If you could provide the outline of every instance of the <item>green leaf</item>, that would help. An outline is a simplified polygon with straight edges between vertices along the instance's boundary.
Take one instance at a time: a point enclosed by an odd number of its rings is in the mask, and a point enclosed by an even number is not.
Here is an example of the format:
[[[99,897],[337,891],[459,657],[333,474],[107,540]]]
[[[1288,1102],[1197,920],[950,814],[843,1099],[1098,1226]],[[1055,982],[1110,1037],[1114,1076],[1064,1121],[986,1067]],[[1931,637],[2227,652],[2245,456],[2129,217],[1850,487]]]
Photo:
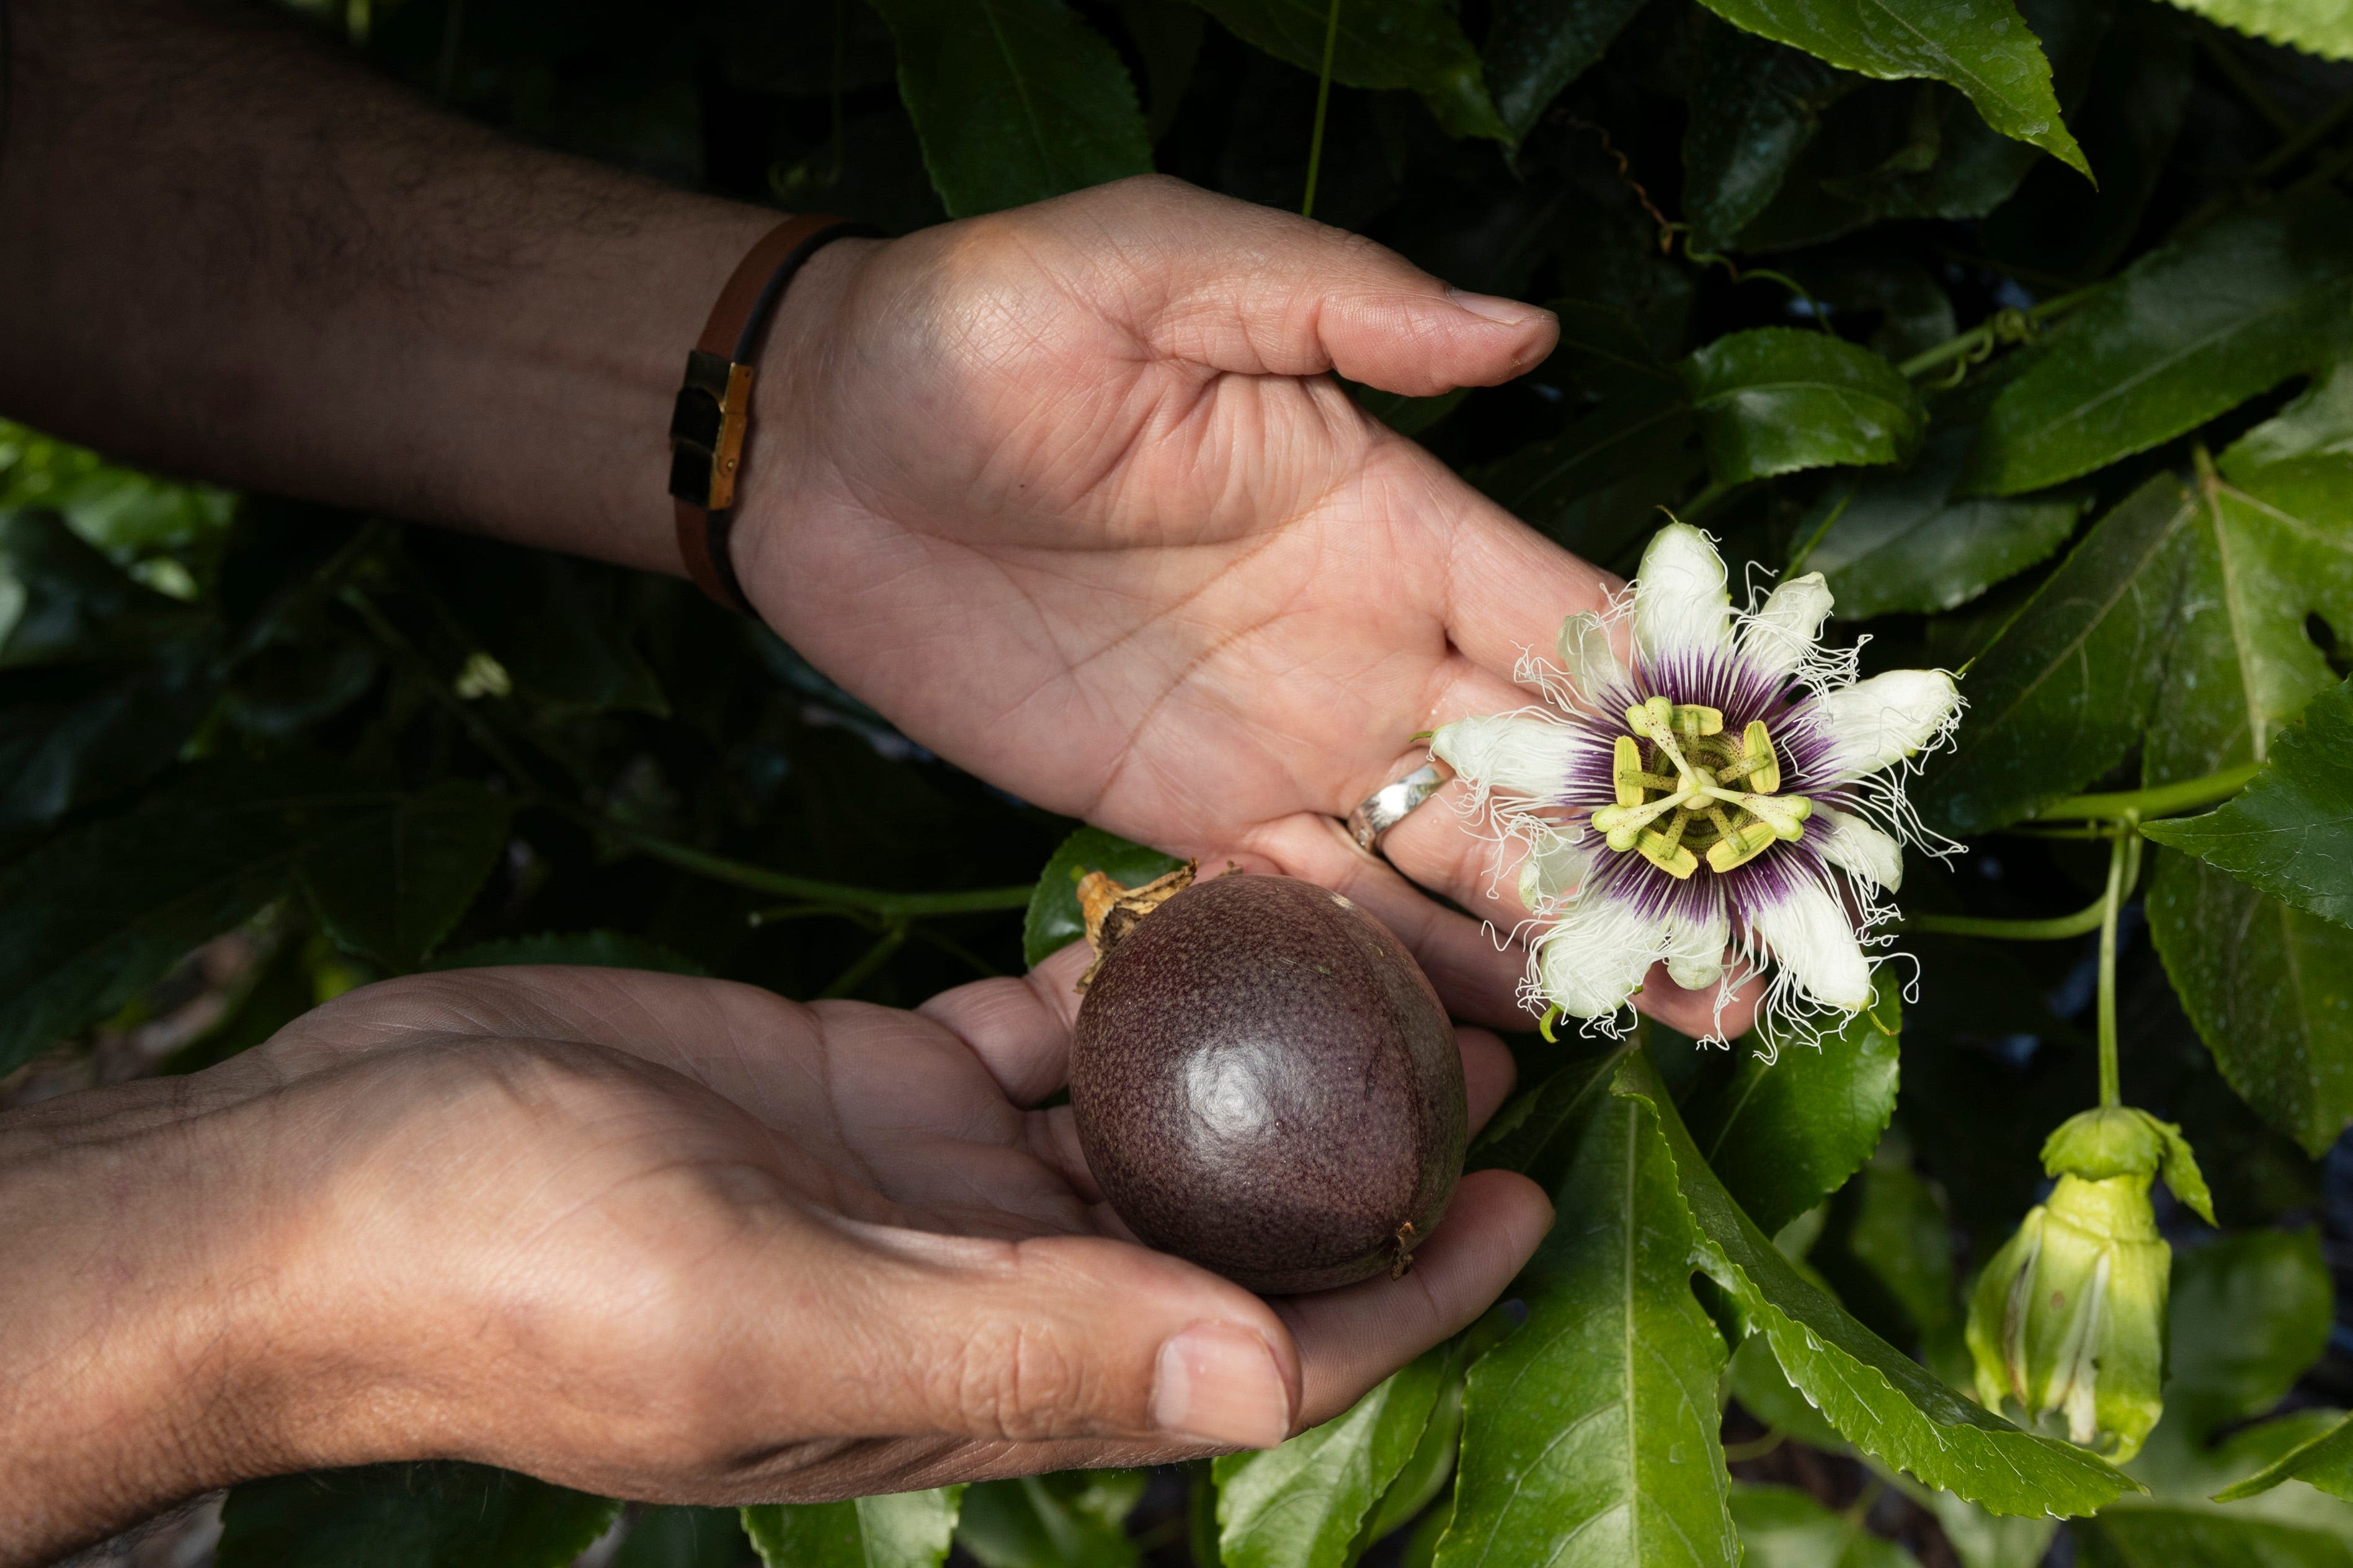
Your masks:
[[[597,930],[575,933],[547,933],[482,942],[438,953],[418,966],[427,971],[513,965],[557,964],[633,969],[696,976],[709,976],[709,969],[659,942],[610,931]]]
[[[1683,361],[1681,368],[1716,484],[1725,485],[1818,466],[1894,463],[1905,457],[1921,433],[1925,420],[1908,383],[1880,355],[1823,332],[1785,328],[1764,328],[1723,335]]]
[[[2233,1519],[2211,1512],[2139,1507],[2116,1510],[2073,1527],[2084,1568],[2353,1568],[2353,1542],[2326,1533],[2264,1521]]]
[[[2353,10],[2341,0],[2172,0],[2173,4],[2253,37],[2331,59],[2353,59]]]
[[[2082,475],[2179,435],[2325,360],[2345,342],[2353,291],[2353,207],[2323,189],[2225,216],[2139,259],[2063,323],[2033,363],[1996,398],[1987,416],[1968,483],[1976,489],[2001,495],[2040,489]]]
[[[1831,1511],[1805,1492],[1788,1486],[1739,1484],[1733,1489],[1730,1507],[1746,1552],[1742,1561],[1749,1568],[1917,1568],[1917,1560],[1901,1545],[1870,1533],[1858,1515]]]
[[[78,807],[111,798],[147,781],[168,766],[209,710],[218,689],[205,642],[170,643],[145,659],[0,670],[0,829],[44,825]]]
[[[1951,751],[1931,759],[1914,798],[1931,826],[1957,836],[1984,832],[2021,819],[2080,789],[2116,763],[2139,736],[2151,707],[2177,620],[2179,577],[2193,514],[2178,482],[2162,474],[2150,479],[2094,526],[1994,641],[1965,670],[1960,688],[1969,706]]]
[[[1479,1337],[1476,1331],[1457,1342],[1457,1361],[1432,1409],[1417,1447],[1366,1519],[1349,1552],[1350,1563],[1362,1557],[1366,1550],[1422,1516],[1453,1479],[1461,1433],[1465,1388],[1459,1366],[1484,1351],[1485,1345],[1465,1342]]]
[[[1456,1373],[1452,1347],[1441,1344],[1377,1385],[1346,1413],[1268,1450],[1227,1456],[1215,1459],[1219,1549],[1225,1568],[1340,1568],[1373,1508],[1416,1452],[1440,1396]]]
[[[955,1542],[987,1568],[1134,1568],[1139,1557],[1123,1525],[1141,1500],[1149,1477],[1139,1469],[1071,1472],[979,1483],[966,1488],[955,1530]]]
[[[239,924],[286,889],[303,845],[351,824],[385,797],[339,770],[313,762],[290,761],[267,766],[223,761],[187,769],[121,816],[58,835],[0,874],[0,1073],[115,1011],[203,942]]]
[[[1879,1289],[1895,1300],[1923,1345],[1933,1347],[1942,1341],[1957,1347],[1961,1316],[1955,1294],[1951,1230],[1929,1184],[1906,1165],[1882,1167],[1875,1163],[1865,1168],[1840,1201],[1843,1206],[1852,1194],[1854,1206],[1841,1239],[1844,1252],[1870,1274]],[[1938,1360],[1933,1353],[1924,1357],[1934,1367]]]
[[[870,1497],[823,1504],[752,1506],[740,1510],[744,1526],[768,1568],[939,1568],[950,1548],[965,1487],[955,1486],[929,1490]]]
[[[1994,584],[2046,559],[2067,541],[2083,509],[2077,498],[2059,494],[2020,499],[1961,498],[1955,494],[1974,440],[1974,431],[1946,426],[1931,433],[1916,460],[1905,469],[1854,475],[1825,495],[1798,532],[1813,542],[1791,568],[1823,572],[1841,619],[1862,620],[1886,614],[1940,612],[1970,602]]]
[[[2268,757],[2277,731],[2338,679],[2307,630],[2312,617],[2353,628],[2353,492],[2342,481],[2353,466],[2330,446],[2346,384],[2341,369],[2307,398],[2223,455],[2226,468],[2203,474],[2189,520],[2182,624],[2143,752],[2144,781],[2156,785]],[[2153,937],[2181,1000],[2233,1089],[2270,1123],[2318,1155],[2353,1114],[2353,931],[2275,899],[2212,867],[2168,853],[2155,868],[2147,901]]]
[[[1729,1362],[1727,1385],[1733,1396],[1758,1421],[1793,1439],[1829,1454],[1850,1455],[1852,1449],[1816,1407],[1790,1384],[1775,1358],[1769,1342],[1761,1335],[1751,1335],[1741,1342]]]
[[[1885,79],[1925,78],[1946,81],[1966,94],[1987,123],[2001,133],[2042,148],[2088,175],[2091,172],[2062,118],[2048,59],[2010,0],[1986,0],[1962,8],[1920,0],[1704,0],[1710,9],[1743,29],[1799,48],[1842,68]]]
[[[1977,1502],[1997,1514],[2089,1513],[2137,1485],[2128,1477],[2085,1451],[2018,1428],[1968,1400],[1856,1321],[1778,1252],[1714,1176],[1644,1058],[1630,1055],[1619,1069],[1615,1092],[1644,1100],[1655,1108],[1698,1238],[1695,1260],[1725,1292],[1754,1332],[1765,1334],[1785,1374],[1850,1442],[1927,1482]]]
[[[297,879],[323,930],[342,949],[391,970],[411,968],[453,929],[506,849],[512,802],[469,781],[445,779],[413,795],[386,795],[360,816],[306,842],[297,862]]]
[[[2319,1436],[2294,1448],[2255,1474],[2215,1494],[2217,1502],[2239,1500],[2264,1493],[2290,1479],[2299,1479],[2334,1497],[2353,1501],[2353,1416],[2348,1416]]]
[[[1415,437],[1441,421],[1462,403],[1470,389],[1461,387],[1435,396],[1415,397],[1385,392],[1374,387],[1357,385],[1349,388],[1356,403],[1401,436]]]
[[[0,668],[137,656],[163,644],[184,641],[204,634],[206,617],[200,610],[148,588],[126,574],[53,512],[0,513],[0,601],[15,599],[13,613],[0,611]]]
[[[1609,1096],[1610,1082],[1620,1062],[1637,1047],[1630,1040],[1588,1058],[1561,1066],[1532,1090],[1514,1097],[1488,1123],[1465,1157],[1467,1169],[1500,1168],[1521,1172],[1549,1189],[1558,1184],[1577,1148],[1574,1134]]]
[[[1060,0],[871,0],[889,23],[898,49],[900,90],[922,141],[926,165],[950,216],[964,217],[997,211],[1152,170],[1150,140],[1132,80],[1111,44]]]
[[[2168,1309],[2167,1411],[2198,1436],[2263,1414],[2277,1403],[2327,1348],[2334,1317],[2334,1291],[2316,1233],[2310,1231],[2254,1231],[2226,1236],[2207,1246],[2176,1254]]]
[[[648,1506],[638,1513],[607,1568],[740,1568],[750,1546],[733,1509],[674,1506]]]
[[[1680,390],[1642,389],[1611,398],[1570,426],[1563,434],[1471,471],[1468,478],[1496,502],[1573,549],[1590,543],[1580,535],[1594,500],[1613,486],[1662,470],[1686,477],[1693,465],[1686,453],[1695,426],[1692,408]],[[1656,516],[1648,504],[1636,507],[1637,521]],[[1671,498],[1672,479],[1653,500]],[[1607,560],[1609,551],[1579,550]]]
[[[1498,116],[1482,78],[1481,59],[1445,0],[1343,0],[1332,58],[1334,80],[1354,88],[1410,89],[1422,95],[1441,127],[1452,135],[1514,141],[1514,132]],[[1321,74],[1331,7],[1323,0],[1194,0],[1229,30],[1259,49],[1312,74]]]
[[[1541,114],[1563,89],[1594,65],[1646,0],[1498,0],[1482,49],[1484,75],[1496,111],[1514,142],[1525,136]]]
[[[1727,1510],[1715,1387],[1726,1356],[1722,1339],[1689,1289],[1694,1237],[1651,1107],[1632,1099],[1594,1094],[1580,1122],[1561,1133],[1573,1142],[1552,1196],[1560,1219],[1525,1269],[1515,1291],[1527,1302],[1528,1321],[1471,1369],[1453,1518],[1437,1551],[1438,1568],[1676,1564],[1737,1564],[1740,1552]]]
[[[1700,31],[1683,144],[1683,216],[1692,226],[1691,244],[1701,250],[1719,250],[1733,244],[1748,224],[1767,207],[1818,132],[1822,112],[1860,84],[1852,74],[1833,68],[1810,55],[1728,26],[1709,23]]]
[[[1897,1096],[1900,1004],[1893,991],[1881,991],[1869,1009],[1857,1014],[1815,1047],[1794,1045],[1771,1060],[1752,1046],[1730,1078],[1692,1100],[1683,1112],[1693,1138],[1713,1170],[1760,1230],[1774,1233],[1839,1189],[1870,1156],[1892,1118]]]
[[[216,1560],[220,1568],[564,1568],[611,1525],[621,1504],[525,1477],[468,1463],[386,1464],[283,1477],[239,1485],[228,1494]]]
[[[1024,920],[1024,961],[1032,967],[1084,933],[1084,922],[1076,900],[1076,883],[1089,872],[1101,871],[1125,886],[1137,887],[1178,868],[1182,861],[1096,828],[1082,826],[1063,841],[1040,874]]]
[[[2218,810],[2200,816],[2148,823],[2144,835],[2238,877],[2290,906],[2353,926],[2353,680],[2315,697],[2296,722],[2280,731],[2272,742],[2264,770],[2246,789]]]

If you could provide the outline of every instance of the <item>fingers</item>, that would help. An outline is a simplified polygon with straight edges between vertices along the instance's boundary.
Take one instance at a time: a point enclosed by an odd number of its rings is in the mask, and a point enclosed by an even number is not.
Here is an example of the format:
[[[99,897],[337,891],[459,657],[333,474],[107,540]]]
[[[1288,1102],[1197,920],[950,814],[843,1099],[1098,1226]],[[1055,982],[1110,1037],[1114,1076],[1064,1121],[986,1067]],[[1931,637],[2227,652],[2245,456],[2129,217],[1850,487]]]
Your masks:
[[[1459,292],[1372,241],[1293,216],[1206,193],[1170,179],[1147,178],[1102,189],[1086,206],[1127,267],[1146,339],[1161,353],[1232,373],[1310,375],[1332,369],[1351,379],[1410,396],[1505,381],[1541,362],[1557,339],[1557,322],[1549,311],[1516,301]]]
[[[1400,1279],[1380,1278],[1318,1295],[1291,1298],[1276,1304],[1294,1335],[1303,1371],[1302,1399],[1296,1420],[1303,1426],[1328,1420],[1409,1359],[1467,1326],[1501,1295],[1550,1228],[1554,1211],[1540,1186],[1515,1173],[1490,1170],[1464,1175],[1437,1231],[1414,1255],[1412,1268]]]
[[[822,1344],[795,1343],[786,1363],[821,1386],[802,1396],[813,1410],[854,1412],[855,1436],[934,1434],[1018,1443],[1093,1436],[1195,1442],[1231,1447],[1270,1447],[1291,1433],[1299,1405],[1300,1360],[1285,1324],[1266,1302],[1232,1283],[1180,1260],[1111,1239],[1064,1236],[999,1244],[902,1231],[852,1227],[863,1256],[813,1279],[807,1257],[792,1258],[794,1295],[823,1289]]]

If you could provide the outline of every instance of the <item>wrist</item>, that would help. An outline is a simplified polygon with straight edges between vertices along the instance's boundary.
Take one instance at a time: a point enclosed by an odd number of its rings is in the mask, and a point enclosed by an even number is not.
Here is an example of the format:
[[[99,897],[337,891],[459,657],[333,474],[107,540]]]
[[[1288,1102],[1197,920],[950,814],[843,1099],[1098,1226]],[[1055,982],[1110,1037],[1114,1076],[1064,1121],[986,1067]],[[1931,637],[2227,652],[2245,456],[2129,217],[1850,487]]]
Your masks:
[[[746,594],[767,624],[786,637],[792,555],[811,518],[823,512],[837,483],[831,437],[854,434],[831,432],[827,415],[841,377],[853,373],[846,333],[860,283],[879,254],[894,241],[847,237],[828,244],[803,266],[780,300],[756,362],[751,416],[732,540],[734,570]]]
[[[39,1561],[134,1522],[189,1496],[280,1467],[268,1451],[280,1419],[259,1375],[273,1336],[268,1309],[274,1269],[249,1205],[237,1202],[235,1155],[219,1117],[191,1106],[186,1079],[78,1095],[0,1117],[0,1565]]]

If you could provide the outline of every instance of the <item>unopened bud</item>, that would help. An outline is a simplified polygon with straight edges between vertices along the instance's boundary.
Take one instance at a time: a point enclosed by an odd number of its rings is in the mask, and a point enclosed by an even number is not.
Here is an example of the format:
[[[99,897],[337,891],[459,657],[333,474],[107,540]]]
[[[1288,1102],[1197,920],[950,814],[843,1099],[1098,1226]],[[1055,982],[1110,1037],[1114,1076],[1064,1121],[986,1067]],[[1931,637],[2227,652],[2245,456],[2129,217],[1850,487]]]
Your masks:
[[[2212,1222],[2208,1191],[2179,1129],[2137,1110],[2108,1107],[2074,1117],[2052,1133],[2042,1151],[2045,1168],[2058,1184],[1988,1265],[1972,1292],[1967,1331],[1979,1399],[1992,1409],[2014,1405],[2033,1424],[2059,1415],[2069,1438],[2120,1463],[2133,1457],[2160,1415],[2170,1257],[2157,1227],[2149,1194],[2152,1180],[2161,1173],[2178,1198]]]

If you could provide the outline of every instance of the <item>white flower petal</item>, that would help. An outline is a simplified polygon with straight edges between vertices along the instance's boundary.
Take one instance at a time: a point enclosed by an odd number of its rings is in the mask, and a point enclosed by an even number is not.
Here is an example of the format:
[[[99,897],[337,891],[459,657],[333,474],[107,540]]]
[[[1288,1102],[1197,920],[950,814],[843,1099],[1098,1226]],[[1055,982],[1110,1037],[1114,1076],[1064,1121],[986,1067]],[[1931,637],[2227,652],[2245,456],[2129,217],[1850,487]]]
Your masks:
[[[1813,648],[1834,601],[1821,573],[1810,573],[1778,584],[1755,616],[1747,617],[1739,637],[1742,654],[1751,665],[1780,679],[1791,675]]]
[[[1872,996],[1870,968],[1844,909],[1827,889],[1808,880],[1779,899],[1749,906],[1746,911],[1757,935],[1809,996],[1825,1005],[1852,1012],[1868,1005]]]
[[[1953,677],[1938,670],[1896,670],[1883,673],[1805,704],[1808,721],[1829,746],[1828,772],[1840,781],[1861,777],[1912,755],[1938,736],[1957,711],[1960,700]]]
[[[1697,920],[1671,918],[1667,923],[1662,955],[1673,983],[1689,990],[1704,990],[1715,985],[1723,974],[1723,956],[1730,937],[1728,912],[1724,900],[1713,900],[1708,913]]]
[[[1625,680],[1624,668],[1612,648],[1600,616],[1591,612],[1581,612],[1566,617],[1558,632],[1557,647],[1563,668],[1580,697],[1597,702],[1600,692]]]
[[[1582,828],[1561,829],[1540,824],[1528,854],[1520,869],[1518,886],[1523,905],[1533,912],[1577,897],[1599,851]]]
[[[1572,757],[1578,750],[1592,743],[1579,730],[1567,723],[1525,714],[1468,717],[1437,730],[1430,742],[1431,752],[1475,787],[1494,788],[1534,800],[1549,801],[1560,795]]]
[[[1803,830],[1809,838],[1820,834],[1822,854],[1831,864],[1891,892],[1900,890],[1902,877],[1902,847],[1895,839],[1863,818],[1816,803]]]
[[[1641,562],[1633,586],[1636,645],[1647,661],[1677,655],[1709,655],[1731,650],[1730,607],[1725,564],[1706,535],[1687,524],[1671,523],[1655,533]]]
[[[1659,953],[1663,933],[1659,921],[1642,917],[1622,901],[1589,897],[1568,906],[1539,939],[1536,962],[1538,984],[1546,999],[1575,1017],[1606,1017],[1620,1009],[1641,984]]]

